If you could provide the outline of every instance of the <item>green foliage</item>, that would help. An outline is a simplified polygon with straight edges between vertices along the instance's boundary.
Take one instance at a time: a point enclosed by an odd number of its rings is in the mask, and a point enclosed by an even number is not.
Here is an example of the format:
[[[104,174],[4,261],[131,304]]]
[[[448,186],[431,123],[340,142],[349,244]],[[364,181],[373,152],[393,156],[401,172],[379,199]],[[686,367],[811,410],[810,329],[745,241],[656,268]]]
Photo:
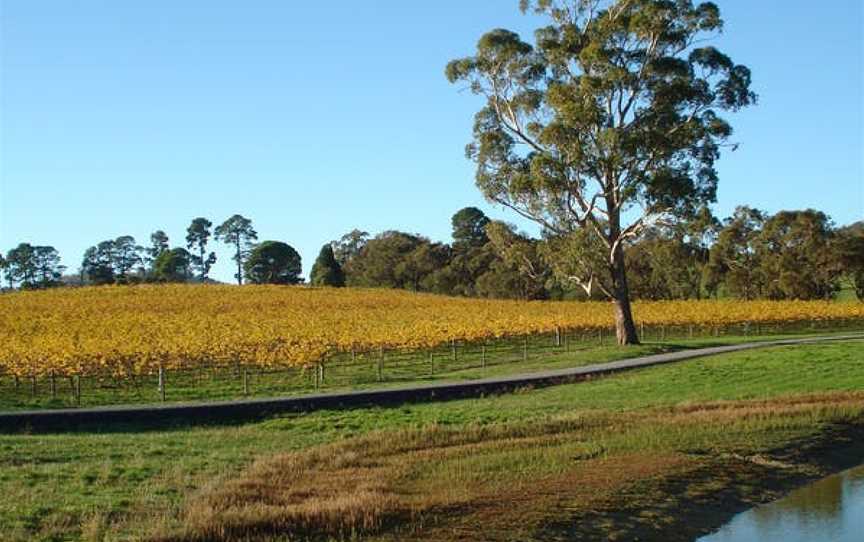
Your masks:
[[[582,297],[591,298],[598,294],[608,296],[612,293],[605,289],[610,282],[607,249],[595,230],[587,228],[580,228],[568,234],[552,234],[548,232],[539,248],[540,254],[549,269],[554,286],[565,292],[572,292],[568,297]]]
[[[33,289],[50,287],[59,284],[59,280],[65,267],[60,264],[60,255],[53,246],[34,246],[28,243],[22,243],[9,251],[4,259],[0,254],[0,269],[4,270],[10,287],[20,286],[25,289]]]
[[[765,279],[766,297],[773,299],[830,299],[839,288],[839,280],[842,270],[838,255],[832,224],[825,214],[811,209],[800,211],[782,211],[766,220],[759,237],[762,274]]]
[[[480,210],[475,207],[466,207],[454,214],[451,220],[453,232],[454,248],[460,246],[466,246],[477,247],[485,245],[489,241],[486,231],[486,227],[490,222],[489,218]]]
[[[765,280],[760,270],[759,234],[766,220],[765,213],[745,206],[737,207],[733,216],[728,219],[711,250],[708,265],[705,270],[704,281],[707,290],[716,292],[722,284],[730,295],[745,299],[754,299],[761,296],[765,288]]]
[[[257,240],[257,233],[252,226],[252,221],[238,214],[236,214],[226,220],[214,230],[216,240],[221,241],[229,245],[233,245],[235,249],[235,253],[233,258],[237,265],[237,270],[235,277],[240,285],[243,281],[243,268],[246,261],[246,256],[251,248],[253,240]]]
[[[301,282],[300,274],[302,269],[300,256],[293,247],[283,242],[275,241],[264,241],[253,248],[244,264],[247,278],[251,282],[257,284],[297,284]]]
[[[84,254],[81,267],[81,274],[83,279],[92,284],[109,284],[113,283],[124,284],[136,281],[142,278],[144,261],[142,257],[143,248],[136,244],[134,237],[130,236],[121,236],[113,240],[107,240],[87,249]],[[139,267],[137,274],[133,276],[132,271]]]
[[[486,231],[491,245],[495,250],[498,257],[492,264],[489,273],[484,273],[478,280],[478,294],[493,297],[507,297],[523,299],[542,299],[546,297],[545,287],[551,276],[550,268],[543,261],[540,248],[541,242],[519,233],[511,226],[499,221],[494,221],[487,224]]]
[[[203,281],[207,279],[210,270],[217,260],[215,252],[211,252],[207,256],[207,246],[211,233],[210,229],[213,225],[208,219],[201,217],[193,219],[188,229],[186,237],[187,249],[198,251],[192,257],[191,264],[198,272],[198,278]]]
[[[336,260],[343,269],[359,254],[368,241],[369,237],[369,233],[358,229],[355,229],[344,235],[338,240],[331,242]]]
[[[445,267],[449,257],[449,247],[431,242],[427,239],[419,236],[396,231],[386,231],[367,241],[360,252],[346,265],[348,285],[354,286],[403,288],[415,291],[434,291],[433,287],[437,279],[441,278],[439,271]]]
[[[187,250],[181,247],[177,247],[172,249],[162,251],[156,259],[153,267],[154,277],[157,280],[167,282],[185,282],[191,279],[192,275],[191,268],[193,257]]]
[[[117,281],[121,283],[127,283],[130,278],[130,274],[135,267],[143,264],[143,260],[141,254],[143,248],[137,245],[133,236],[121,236],[113,241],[112,252],[112,260]]]
[[[101,285],[114,283],[115,277],[113,262],[113,241],[110,240],[101,242],[97,245],[88,248],[83,255],[81,267],[81,273],[82,279],[88,283],[96,285]]]
[[[145,250],[146,252],[148,260],[152,264],[156,261],[161,254],[169,249],[169,239],[166,233],[161,230],[157,230],[150,236],[151,246]]]
[[[739,207],[720,232],[711,250],[709,263],[705,270],[705,283],[715,290],[722,285],[729,294],[746,299],[763,297],[773,299],[827,299],[832,297],[839,288],[839,280],[843,270],[840,246],[830,221],[825,214],[814,210],[782,211],[773,216],[745,207]]]
[[[842,271],[849,279],[854,289],[858,300],[864,301],[864,222],[859,222],[837,231],[837,245],[840,265]]]
[[[481,295],[488,295],[488,292],[479,293],[476,285],[480,276],[489,271],[496,257],[495,249],[489,243],[486,228],[491,221],[482,211],[474,207],[466,207],[456,212],[451,219],[453,241],[449,262],[436,276],[433,291],[466,296]]]
[[[310,276],[310,281],[313,286],[324,286],[341,287],[345,286],[345,277],[339,262],[335,259],[333,248],[331,244],[326,244],[322,248],[312,268]]]

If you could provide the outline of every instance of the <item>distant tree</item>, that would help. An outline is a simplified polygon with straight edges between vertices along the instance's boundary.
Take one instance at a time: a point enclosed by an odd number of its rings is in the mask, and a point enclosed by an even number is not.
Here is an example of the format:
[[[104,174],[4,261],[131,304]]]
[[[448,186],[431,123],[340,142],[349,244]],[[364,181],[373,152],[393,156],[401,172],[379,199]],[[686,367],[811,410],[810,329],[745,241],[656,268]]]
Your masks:
[[[428,252],[423,255],[417,255],[412,258],[412,253],[421,246],[430,243],[428,239],[415,235],[397,231],[385,231],[366,242],[361,251],[350,260],[347,266],[347,281],[350,286],[400,288],[409,289],[420,289],[420,283],[424,277],[423,273],[430,268],[423,261],[424,257],[432,256]]]
[[[487,271],[479,276],[475,286],[477,297],[501,299],[532,299],[535,294],[534,284],[529,280],[517,269],[501,260],[495,260]]]
[[[645,299],[697,299],[701,297],[701,284],[702,280],[701,265],[702,254],[699,248],[686,239],[680,229],[654,228],[628,250],[627,257],[627,266],[631,284],[631,290],[634,297]]]
[[[452,234],[454,242],[454,247],[463,246],[480,247],[488,243],[489,239],[486,233],[486,226],[490,223],[490,219],[479,209],[475,207],[467,207],[460,210],[452,216],[451,222],[452,226]]]
[[[369,240],[369,233],[355,229],[344,235],[338,240],[331,242],[336,260],[344,270],[354,257],[358,255]]]
[[[130,275],[136,266],[143,266],[143,260],[141,255],[143,248],[136,244],[134,237],[126,235],[116,238],[113,242],[113,249],[112,260],[116,282],[125,283],[130,282]]]
[[[430,242],[425,238],[399,261],[393,271],[398,287],[415,291],[437,291],[441,286],[440,277],[437,273],[447,265],[449,258],[449,247],[443,244]]]
[[[11,288],[18,284],[21,288],[28,289],[44,288],[58,285],[60,278],[65,267],[60,264],[60,255],[53,246],[34,246],[27,243],[22,243],[9,251],[3,261],[7,279]]]
[[[576,229],[591,228],[606,247],[609,283],[603,286],[614,302],[618,342],[624,344],[639,342],[631,310],[625,262],[625,245],[653,223],[689,216],[696,208],[715,199],[717,176],[714,165],[732,130],[719,113],[749,105],[756,100],[750,89],[750,71],[705,42],[722,29],[723,22],[716,4],[660,0],[522,0],[521,9],[546,16],[550,23],[536,32],[536,47],[522,41],[516,33],[498,28],[480,38],[475,56],[449,62],[445,73],[451,82],[463,82],[486,103],[475,116],[474,137],[466,152],[477,164],[476,183],[487,198],[537,222],[553,234],[566,235]]]
[[[499,261],[493,263],[491,271],[496,280],[503,280],[502,284],[491,287],[490,276],[486,272],[478,278],[478,287],[480,295],[524,299],[542,299],[547,297],[546,284],[552,277],[551,269],[543,259],[540,241],[519,233],[511,226],[501,221],[493,221],[486,228],[487,234],[499,257]]]
[[[103,241],[87,249],[82,259],[81,272],[82,280],[92,284],[108,284],[113,283],[124,284],[139,279],[143,276],[143,263],[142,252],[146,252],[144,248],[136,244],[134,237],[130,236],[121,236],[115,239]],[[131,274],[138,266],[137,277]]]
[[[193,219],[187,230],[186,240],[187,244],[187,249],[198,252],[193,256],[192,265],[198,272],[198,276],[201,281],[206,280],[213,264],[215,264],[217,258],[215,252],[211,252],[207,255],[207,246],[211,233],[212,224],[208,219],[201,217]]]
[[[436,285],[434,292],[439,293],[445,293],[453,295],[472,296],[477,295],[476,284],[480,276],[489,271],[494,261],[499,258],[494,246],[488,240],[485,244],[477,246],[460,243],[454,243],[448,265],[439,271],[438,275],[435,279]]]
[[[764,296],[775,299],[830,299],[838,289],[842,266],[838,256],[835,233],[830,219],[822,212],[809,209],[798,211],[782,211],[767,219],[758,235],[757,246],[761,274],[765,282]]]
[[[17,247],[8,251],[6,258],[8,273],[10,280],[10,285],[19,285],[23,288],[32,288],[36,281],[35,251],[33,246],[28,243],[20,243]]]
[[[765,213],[745,206],[740,206],[735,211],[734,215],[726,220],[722,229],[718,235],[716,243],[712,246],[703,281],[709,291],[717,292],[722,284],[731,296],[746,299],[753,299],[763,296],[765,289],[765,281],[762,275],[760,258],[761,253],[758,249],[759,235],[766,219]]]
[[[709,259],[710,248],[720,228],[720,224],[708,208],[704,207],[689,220],[667,226],[657,226],[647,229],[641,238],[631,243],[628,249],[626,260],[631,289],[634,297],[646,299],[700,299],[703,295],[703,274]]]
[[[55,286],[59,285],[62,275],[66,268],[65,266],[61,265],[61,259],[58,251],[53,246],[34,246],[34,262],[36,273],[36,286],[41,288]]]
[[[236,213],[215,229],[215,237],[216,239],[234,247],[235,251],[233,258],[237,265],[237,272],[235,276],[239,284],[243,284],[243,273],[244,263],[254,240],[257,240],[257,232],[252,228],[252,221]]]
[[[9,288],[12,288],[12,284],[11,275],[7,274],[8,267],[8,263],[2,253],[0,253],[0,274],[4,275],[7,279],[9,283]],[[2,290],[2,283],[0,283],[0,290]]]
[[[313,286],[324,286],[341,287],[345,286],[345,278],[341,267],[335,257],[332,245],[328,243],[322,247],[318,256],[311,270],[310,281]]]
[[[157,258],[153,267],[154,275],[157,280],[168,282],[185,282],[191,279],[192,275],[191,267],[193,256],[185,249],[181,247],[177,247],[172,249],[162,251]]]
[[[837,244],[838,248],[839,260],[842,271],[851,282],[857,297],[860,301],[864,301],[864,223],[860,222],[859,223],[840,229],[838,233],[838,240]]]
[[[484,213],[475,207],[466,207],[454,214],[451,219],[453,243],[451,253],[447,267],[439,270],[434,280],[435,284],[433,291],[440,293],[471,296],[476,294],[476,282],[480,275],[486,272],[496,256],[495,250],[490,244],[485,230],[490,221]]]
[[[146,258],[151,267],[153,267],[155,262],[162,253],[168,250],[169,244],[169,239],[166,233],[160,229],[150,235],[151,246],[145,249],[146,254]]]
[[[274,241],[265,241],[253,247],[245,264],[246,274],[250,282],[257,284],[297,284],[301,282],[300,274],[302,270],[301,258],[294,248],[284,242]]]
[[[89,248],[86,250],[82,259],[81,270],[82,281],[96,285],[112,284],[116,281],[114,262],[114,240],[107,240]]]

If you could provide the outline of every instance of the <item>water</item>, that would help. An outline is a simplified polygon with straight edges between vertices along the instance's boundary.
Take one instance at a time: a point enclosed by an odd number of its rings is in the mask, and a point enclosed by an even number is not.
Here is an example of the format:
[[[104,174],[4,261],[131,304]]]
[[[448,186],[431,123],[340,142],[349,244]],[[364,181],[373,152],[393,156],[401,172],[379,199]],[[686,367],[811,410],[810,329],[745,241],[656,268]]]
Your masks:
[[[697,542],[846,542],[864,542],[864,465],[821,480],[795,491],[785,498],[770,504],[752,509],[736,516],[716,533],[700,538]]]

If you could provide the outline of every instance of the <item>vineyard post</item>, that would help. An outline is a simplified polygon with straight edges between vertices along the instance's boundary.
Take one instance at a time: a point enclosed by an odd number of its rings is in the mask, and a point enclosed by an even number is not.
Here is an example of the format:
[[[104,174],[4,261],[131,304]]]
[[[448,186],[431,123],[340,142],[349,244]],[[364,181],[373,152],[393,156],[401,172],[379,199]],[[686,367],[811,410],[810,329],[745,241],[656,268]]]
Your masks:
[[[384,357],[384,347],[380,345],[379,349],[379,353],[377,367],[377,380],[382,383],[383,379]]]
[[[320,385],[323,387],[325,384],[325,364],[323,359],[319,364],[320,381]]]
[[[528,357],[528,335],[525,335],[523,345],[523,361],[527,361]]]
[[[51,395],[52,399],[56,398],[56,381],[55,372],[53,368],[50,373],[50,387]]]
[[[485,340],[481,347],[481,367],[484,368],[486,367],[486,347]]]
[[[645,326],[644,321],[641,321],[640,324],[640,337],[643,339],[641,340],[646,340],[645,333]]]
[[[666,335],[666,327],[664,323],[662,326],[661,324],[661,342],[665,341]]]
[[[451,342],[452,354],[452,358],[453,362],[457,362],[457,349],[456,340],[452,338]]]
[[[555,331],[555,346],[557,347],[562,347],[561,340],[560,328],[556,326]]]
[[[158,390],[160,397],[160,401],[165,401],[165,374],[164,367],[160,364],[158,371]]]
[[[433,350],[430,349],[429,354],[430,374],[434,374],[435,370],[434,361],[434,354]]]
[[[564,339],[564,344],[565,352],[569,353],[570,351],[570,339],[569,335],[565,330]]]
[[[16,391],[16,393],[19,388],[19,378],[17,374],[13,376],[14,382],[14,386]]]
[[[81,405],[81,378],[80,374],[75,376],[75,382],[74,391],[76,403],[77,407]]]
[[[244,365],[242,370],[243,390],[243,394],[245,395],[249,395],[248,371],[248,368]]]

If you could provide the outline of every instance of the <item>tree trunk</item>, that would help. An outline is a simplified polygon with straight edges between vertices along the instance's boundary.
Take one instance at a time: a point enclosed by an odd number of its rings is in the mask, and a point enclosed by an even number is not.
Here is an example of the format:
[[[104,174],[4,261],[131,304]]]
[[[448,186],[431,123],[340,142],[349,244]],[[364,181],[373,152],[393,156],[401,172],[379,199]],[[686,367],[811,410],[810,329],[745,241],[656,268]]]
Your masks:
[[[611,269],[613,298],[617,341],[619,345],[635,345],[640,343],[632,313],[630,301],[629,288],[627,282],[623,250],[619,246],[613,255]]]
[[[199,264],[200,262],[200,279],[202,283],[204,282],[205,256],[206,249],[203,245],[199,245],[200,259]]]
[[[242,277],[241,256],[241,252],[239,239],[236,244],[236,250],[237,272],[237,277],[238,285],[242,285]]]

